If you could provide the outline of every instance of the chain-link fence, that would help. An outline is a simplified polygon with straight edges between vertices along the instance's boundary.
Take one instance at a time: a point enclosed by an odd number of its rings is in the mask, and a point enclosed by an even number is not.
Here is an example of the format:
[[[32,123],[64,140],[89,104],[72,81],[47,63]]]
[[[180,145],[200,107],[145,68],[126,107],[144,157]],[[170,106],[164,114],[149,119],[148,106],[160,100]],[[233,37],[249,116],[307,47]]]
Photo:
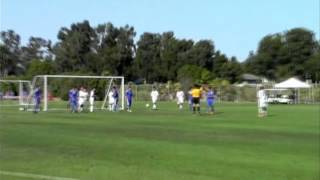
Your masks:
[[[181,87],[177,82],[177,84],[171,84],[143,84],[139,85],[131,84],[130,86],[134,93],[134,97],[136,101],[150,101],[150,94],[152,87],[156,87],[159,92],[161,101],[174,101],[177,90],[181,88],[185,93],[187,98],[188,88]],[[256,86],[245,86],[241,87],[233,85],[229,85],[227,86],[215,86],[214,88],[216,92],[217,98],[217,102],[256,102],[256,98],[257,88]],[[271,91],[273,85],[266,85],[267,93],[268,97],[288,98],[292,98],[292,102],[299,103],[320,103],[320,84],[313,84],[312,88],[306,89],[287,89],[284,91]]]

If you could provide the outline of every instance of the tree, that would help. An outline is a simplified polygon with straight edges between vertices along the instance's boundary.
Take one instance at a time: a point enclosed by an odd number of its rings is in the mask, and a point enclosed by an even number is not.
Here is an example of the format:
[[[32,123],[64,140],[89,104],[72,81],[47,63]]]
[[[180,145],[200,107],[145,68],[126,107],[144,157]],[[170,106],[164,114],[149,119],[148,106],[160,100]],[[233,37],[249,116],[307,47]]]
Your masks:
[[[223,73],[224,69],[223,68],[224,64],[228,63],[228,57],[227,59],[226,55],[220,53],[222,52],[218,51],[215,53],[215,57],[213,58],[212,71],[214,76],[220,78],[222,77],[224,72]]]
[[[195,64],[203,68],[205,68],[209,70],[212,70],[213,60],[214,50],[214,46],[212,41],[208,40],[200,40],[194,45],[190,53],[192,58],[189,63],[191,64]]]
[[[144,78],[148,82],[158,81],[160,80],[159,76],[161,69],[159,65],[161,61],[160,58],[160,50],[161,34],[145,33],[143,34],[142,34],[137,44],[138,47],[135,62],[135,71],[138,75],[140,78]]]
[[[305,68],[303,68],[307,70],[305,72],[306,78],[307,79],[311,79],[318,82],[319,80],[320,82],[320,51],[319,51],[312,56],[310,58],[305,64]]]
[[[15,66],[15,65],[12,58],[10,58],[11,54],[9,50],[5,45],[1,44],[0,45],[0,59],[1,57],[0,66],[0,77],[2,77],[2,78],[8,75],[9,73],[14,72]]]
[[[304,79],[309,72],[305,67],[309,60],[313,57],[317,50],[318,45],[315,39],[313,32],[306,29],[300,28],[295,28],[283,33],[278,33],[271,35],[267,35],[260,41],[257,52],[258,53],[250,55],[244,64],[246,67],[245,69],[252,73],[276,80],[291,76],[299,76]],[[311,76],[314,78],[316,76]]]
[[[178,80],[182,83],[180,84],[184,84],[187,82],[191,84],[196,83],[206,83],[213,79],[212,78],[211,74],[207,69],[199,67],[200,66],[194,65],[185,65],[178,70]]]
[[[91,61],[95,61],[93,59],[89,59],[89,57],[92,57],[91,54],[96,52],[94,48],[97,40],[95,32],[93,28],[92,28],[87,20],[80,23],[76,23],[71,25],[70,29],[64,27],[59,31],[58,36],[59,41],[54,48],[54,52],[56,56],[56,60],[57,66],[60,72],[79,71],[86,72],[90,72],[90,69],[89,69]]]
[[[225,79],[232,83],[234,83],[240,80],[240,77],[243,72],[242,69],[241,65],[234,56],[233,58],[232,56],[231,60],[224,64],[223,63],[222,69],[223,69],[221,74],[221,78]]]
[[[106,70],[112,74],[115,74],[115,68],[117,67],[118,63],[118,58],[117,58],[119,51],[118,53],[117,44],[117,38],[119,34],[119,30],[115,27],[114,27],[112,23],[108,23],[106,24],[101,24],[96,27],[96,31],[98,39],[98,44],[97,51],[99,55],[99,61],[97,62],[99,69],[98,71],[102,73],[102,72]]]
[[[29,78],[31,78],[36,75],[47,74],[54,74],[56,72],[56,68],[54,62],[52,61],[36,59],[32,59],[30,63],[27,70],[26,75]]]
[[[177,50],[177,59],[176,68],[177,70],[183,66],[187,64],[191,64],[191,60],[189,59],[193,58],[190,56],[194,42],[191,40],[182,39],[177,42],[178,49]]]
[[[174,33],[172,32],[166,32],[161,35],[160,54],[160,69],[161,67],[160,76],[160,81],[165,82],[169,80],[176,80],[177,72],[176,66],[177,68],[177,66],[179,46],[178,45],[179,41],[174,37]]]
[[[134,28],[128,25],[118,28],[114,27],[111,23],[103,24],[97,26],[96,30],[99,44],[97,50],[100,56],[100,60],[103,64],[101,66],[107,69],[115,75],[125,75],[130,79],[131,74],[132,70],[131,67],[133,63],[133,58],[135,50],[134,38],[136,34]]]
[[[289,62],[292,66],[291,72],[295,75],[298,75],[302,77],[307,73],[303,66],[310,58],[312,56],[315,54],[317,45],[317,41],[315,39],[314,33],[306,29],[300,28],[296,28],[289,30],[285,35],[285,42],[287,53],[288,53],[287,58]]]
[[[48,41],[40,37],[30,37],[29,39],[29,43],[25,46],[21,48],[22,52],[21,55],[21,59],[22,59],[24,64],[27,65],[30,61],[34,59],[53,60],[53,55],[51,51],[51,42],[49,39]]]
[[[284,63],[282,58],[281,60],[280,53],[284,46],[282,42],[282,38],[281,34],[274,34],[272,35],[268,35],[263,38],[260,42],[258,48],[257,53],[254,57],[250,57],[252,58],[250,64],[248,64],[253,73],[259,75],[266,77],[270,79],[275,79],[276,77],[275,78],[276,69],[280,63]]]
[[[21,49],[20,48],[20,36],[17,34],[12,30],[7,30],[9,31],[1,31],[0,55],[1,60],[0,63],[0,77],[4,77],[8,75],[18,75],[23,73],[25,69],[20,58]]]

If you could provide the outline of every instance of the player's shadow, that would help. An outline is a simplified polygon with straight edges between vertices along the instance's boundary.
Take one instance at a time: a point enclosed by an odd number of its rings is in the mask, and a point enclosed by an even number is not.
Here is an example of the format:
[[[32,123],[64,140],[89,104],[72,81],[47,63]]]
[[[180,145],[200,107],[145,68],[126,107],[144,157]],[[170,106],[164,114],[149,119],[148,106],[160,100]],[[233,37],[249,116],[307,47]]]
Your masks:
[[[277,115],[273,114],[269,114],[265,117],[275,117]]]
[[[206,113],[201,113],[201,116],[210,116],[208,117],[212,116],[212,117],[220,115],[224,113],[225,112],[216,112],[212,114],[205,112]]]
[[[223,114],[225,112],[216,112],[212,115],[216,115]]]

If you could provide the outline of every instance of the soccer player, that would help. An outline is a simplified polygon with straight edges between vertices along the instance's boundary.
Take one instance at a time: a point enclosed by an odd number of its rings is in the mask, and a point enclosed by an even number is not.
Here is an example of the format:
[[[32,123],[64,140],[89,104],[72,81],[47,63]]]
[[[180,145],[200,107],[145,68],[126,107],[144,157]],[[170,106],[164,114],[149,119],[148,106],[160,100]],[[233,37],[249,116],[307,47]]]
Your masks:
[[[85,102],[87,101],[88,93],[84,87],[81,87],[79,92],[79,96],[78,107],[79,105],[78,109],[80,113],[81,112],[83,111]]]
[[[179,110],[182,110],[183,109],[184,97],[184,92],[180,89],[179,89],[176,94],[177,103]]]
[[[213,89],[211,88],[213,87],[209,87],[209,89],[207,93],[206,92],[207,106],[207,113],[212,114],[214,113],[215,95],[215,93]]]
[[[78,112],[78,97],[79,99],[78,94],[78,90],[76,88],[72,88],[70,91],[70,95],[71,101],[70,99],[71,105],[71,112],[74,113]]]
[[[3,100],[3,95],[4,95],[2,91],[0,91],[0,100]]]
[[[32,112],[37,113],[40,111],[41,96],[41,90],[38,86],[34,91],[34,104],[35,102],[34,111]]]
[[[116,87],[117,86],[113,86],[113,91],[112,89],[113,93],[114,102],[113,107],[113,111],[117,111],[118,109],[119,97],[119,93]]]
[[[192,88],[190,88],[188,92],[188,98],[189,110],[192,111],[193,110],[193,106],[192,93]]]
[[[200,100],[202,92],[201,87],[198,85],[194,85],[194,86],[191,92],[192,93],[193,107],[193,114],[197,113],[195,112],[197,111],[199,115],[200,113]]]
[[[157,88],[153,87],[150,95],[151,95],[152,104],[153,104],[152,108],[153,110],[157,110],[157,102],[159,94],[159,92],[155,89]]]
[[[131,107],[132,106],[133,94],[132,90],[130,86],[128,86],[128,89],[126,91],[127,107],[127,111],[130,112],[132,112]]]
[[[90,108],[90,112],[93,112],[94,107],[95,93],[95,88],[91,89],[91,90],[89,94],[89,100]]]
[[[257,93],[258,109],[258,117],[263,117],[267,116],[267,104],[268,106],[267,100],[267,96],[266,94],[263,86],[261,86],[259,91]]]
[[[108,105],[109,111],[113,111],[115,102],[114,96],[114,92],[112,89],[108,94],[108,101],[109,107]]]
[[[68,92],[68,102],[67,109],[70,111],[72,111],[72,95],[74,88],[71,88]]]

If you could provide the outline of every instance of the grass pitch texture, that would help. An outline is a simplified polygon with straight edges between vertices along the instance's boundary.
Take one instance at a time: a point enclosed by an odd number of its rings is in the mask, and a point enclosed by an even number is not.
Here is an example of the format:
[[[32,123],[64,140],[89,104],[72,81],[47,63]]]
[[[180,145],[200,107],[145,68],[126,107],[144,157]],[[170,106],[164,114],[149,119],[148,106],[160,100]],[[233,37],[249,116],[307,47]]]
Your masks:
[[[18,111],[17,107],[0,107],[0,171],[36,174],[47,176],[94,180],[115,179],[146,180],[183,179],[187,180],[240,179],[278,180],[291,179],[319,180],[320,132],[319,105],[272,105],[269,109],[269,117],[263,118],[257,118],[257,109],[255,104],[216,104],[216,115],[192,115],[185,105],[185,110],[180,112],[174,103],[160,103],[158,112],[145,107],[145,103],[134,103],[133,113],[98,111],[94,113],[82,113],[74,114],[63,111],[42,112],[38,114]],[[24,179],[24,177],[0,174],[0,179]]]

